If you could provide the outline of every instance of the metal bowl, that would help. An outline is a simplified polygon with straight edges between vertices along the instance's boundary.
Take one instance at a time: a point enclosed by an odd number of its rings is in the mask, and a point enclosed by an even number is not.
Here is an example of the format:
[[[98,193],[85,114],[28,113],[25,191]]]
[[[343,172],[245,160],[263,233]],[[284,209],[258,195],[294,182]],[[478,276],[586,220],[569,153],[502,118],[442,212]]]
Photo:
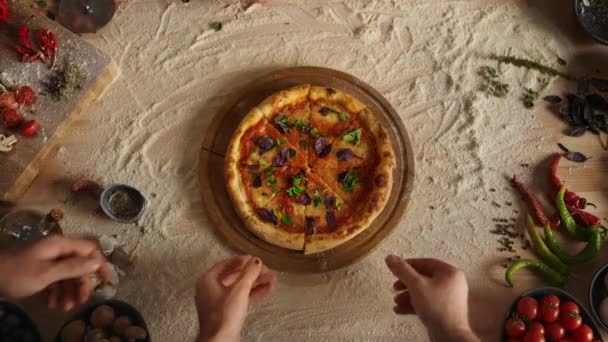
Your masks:
[[[592,279],[590,286],[589,296],[589,300],[591,311],[594,316],[596,320],[605,331],[608,331],[608,325],[601,319],[599,314],[598,309],[602,300],[608,296],[608,292],[604,284],[604,278],[608,272],[608,263],[599,269],[595,274]]]
[[[61,333],[64,327],[68,325],[71,322],[77,320],[83,320],[89,327],[90,323],[89,319],[92,313],[96,308],[102,305],[107,305],[113,308],[117,317],[120,316],[126,316],[130,318],[133,324],[142,328],[147,332],[147,338],[143,341],[147,342],[151,342],[151,336],[147,325],[140,312],[128,303],[118,300],[107,300],[88,305],[78,312],[68,321],[62,325],[57,334],[54,341],[57,342],[61,342]]]
[[[604,0],[575,0],[574,3],[576,16],[579,23],[585,31],[589,33],[595,40],[603,44],[608,45],[608,1]]]
[[[37,326],[25,311],[15,304],[7,301],[0,301],[0,322],[5,321],[11,314],[19,320],[19,327],[25,328],[25,329],[29,334],[29,336],[16,337],[16,339],[12,339],[8,336],[3,336],[4,333],[0,323],[0,340],[5,341],[11,341],[36,342],[43,342],[43,339]]]
[[[105,188],[100,197],[100,204],[104,213],[113,220],[122,223],[131,223],[136,222],[140,218],[144,211],[147,201],[140,191],[130,186],[122,184],[114,184]],[[113,202],[118,201],[117,195],[121,197],[123,204],[127,205],[128,208],[124,208],[122,204],[123,209],[117,209]]]
[[[504,322],[500,328],[502,329],[507,320],[511,318],[512,313],[515,311],[517,303],[522,297],[528,296],[540,301],[543,296],[550,294],[556,295],[560,299],[560,303],[566,300],[576,303],[579,308],[583,323],[589,326],[593,330],[594,338],[600,341],[604,341],[600,333],[600,331],[596,323],[581,303],[575,298],[567,292],[561,289],[552,287],[541,287],[526,291],[519,295],[513,302],[506,313]],[[501,341],[507,342],[508,338],[505,336],[504,331],[501,330]]]

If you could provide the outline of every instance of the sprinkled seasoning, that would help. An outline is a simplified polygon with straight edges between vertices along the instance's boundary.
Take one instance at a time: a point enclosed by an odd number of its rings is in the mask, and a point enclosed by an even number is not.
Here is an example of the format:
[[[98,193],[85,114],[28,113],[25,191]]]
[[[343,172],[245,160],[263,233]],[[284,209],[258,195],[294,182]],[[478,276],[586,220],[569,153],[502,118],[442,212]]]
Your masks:
[[[84,74],[76,64],[68,62],[66,62],[63,66],[52,75],[48,84],[48,89],[51,96],[55,101],[65,100],[81,89],[86,79]]]
[[[124,219],[128,219],[133,217],[137,215],[139,210],[138,208],[138,204],[127,192],[119,191],[110,196],[108,203],[109,208],[114,215],[119,218]]]

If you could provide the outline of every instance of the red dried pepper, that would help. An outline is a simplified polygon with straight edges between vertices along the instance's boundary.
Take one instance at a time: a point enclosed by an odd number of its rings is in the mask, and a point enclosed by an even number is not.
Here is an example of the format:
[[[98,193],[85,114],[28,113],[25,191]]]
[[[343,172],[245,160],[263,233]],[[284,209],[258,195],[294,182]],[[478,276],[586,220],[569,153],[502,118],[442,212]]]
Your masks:
[[[46,30],[39,30],[38,35],[40,40],[40,44],[45,54],[51,62],[51,69],[55,69],[58,58],[58,44],[57,39],[54,33],[50,31]]]
[[[22,56],[22,63],[33,63],[39,59],[46,63],[47,60],[45,55],[40,51],[35,48],[29,37],[30,29],[24,25],[19,28],[19,33],[18,37],[19,43],[15,48]]]
[[[518,178],[517,176],[513,176],[512,180],[513,184],[518,190],[522,196],[529,205],[531,207],[533,215],[537,223],[544,226],[548,221],[548,219],[540,202],[536,196],[528,190]]]
[[[557,169],[562,158],[562,154],[558,153],[554,157],[550,165],[549,170],[549,178],[554,187],[555,193],[560,189],[563,183],[557,175]],[[567,204],[580,209],[584,208],[586,204],[586,199],[579,196],[573,192],[566,190],[564,200]]]
[[[5,1],[6,0],[0,0],[0,21],[4,21],[7,20],[9,15],[8,6]]]
[[[556,229],[561,225],[561,219],[559,213],[556,213],[549,219],[550,227],[555,230]]]
[[[567,209],[572,213],[574,217],[578,224],[579,223],[585,225],[597,226],[601,223],[601,219],[598,217],[588,212],[573,206],[569,205],[567,205]]]

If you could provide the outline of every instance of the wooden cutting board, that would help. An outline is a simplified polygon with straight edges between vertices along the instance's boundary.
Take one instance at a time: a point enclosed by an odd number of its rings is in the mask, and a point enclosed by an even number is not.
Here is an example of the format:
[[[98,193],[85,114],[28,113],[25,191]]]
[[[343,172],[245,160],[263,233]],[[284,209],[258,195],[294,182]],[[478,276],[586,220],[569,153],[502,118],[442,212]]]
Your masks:
[[[28,188],[44,164],[45,160],[64,135],[69,134],[69,128],[76,118],[88,108],[114,79],[118,73],[118,69],[109,57],[74,34],[28,7],[9,0],[10,17],[8,22],[0,23],[0,72],[5,76],[0,79],[9,79],[15,86],[26,85],[31,86],[39,95],[32,114],[23,111],[27,120],[36,120],[43,127],[35,137],[27,138],[20,136],[17,131],[12,131],[0,126],[0,134],[9,135],[15,134],[19,141],[12,152],[6,154],[0,153],[0,199],[8,201],[16,201]],[[21,62],[21,57],[15,50],[17,30],[27,19],[30,30],[45,29],[55,32],[59,45],[59,65],[68,60],[79,67],[86,77],[83,87],[65,100],[57,101],[45,94],[48,81],[52,73],[48,66],[40,62],[25,64]]]
[[[332,69],[317,67],[296,67],[278,70],[262,77],[245,86],[229,98],[233,100],[217,113],[206,132],[200,156],[199,177],[203,204],[216,230],[228,244],[239,252],[258,256],[271,268],[285,272],[302,273],[324,272],[347,266],[361,259],[370,253],[395,230],[405,214],[411,199],[414,182],[414,164],[413,149],[406,130],[397,112],[384,97],[369,85],[351,75]],[[224,156],[230,139],[237,126],[249,110],[274,92],[304,83],[336,88],[347,92],[365,104],[374,114],[387,131],[395,152],[397,164],[393,174],[393,185],[389,199],[382,213],[370,224],[369,228],[351,240],[325,252],[309,255],[275,246],[259,239],[248,230],[237,215],[226,191],[224,179]]]

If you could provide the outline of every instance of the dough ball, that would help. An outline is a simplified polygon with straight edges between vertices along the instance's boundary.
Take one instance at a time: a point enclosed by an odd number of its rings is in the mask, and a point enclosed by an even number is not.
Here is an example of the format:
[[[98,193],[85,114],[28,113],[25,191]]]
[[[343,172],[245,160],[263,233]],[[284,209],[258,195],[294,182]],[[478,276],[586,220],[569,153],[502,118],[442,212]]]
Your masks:
[[[91,315],[90,320],[93,327],[98,328],[105,328],[110,326],[114,322],[115,316],[114,310],[110,306],[106,305],[101,305],[95,309]]]
[[[125,337],[130,340],[145,340],[147,336],[146,330],[142,328],[137,326],[131,326],[126,329],[125,333]]]
[[[132,325],[132,322],[130,318],[126,316],[119,316],[114,322],[112,327],[115,334],[119,335],[120,336],[124,336],[126,329]]]
[[[86,323],[80,320],[76,320],[71,322],[62,329],[61,334],[61,342],[78,342],[82,341],[85,335],[86,329]]]

